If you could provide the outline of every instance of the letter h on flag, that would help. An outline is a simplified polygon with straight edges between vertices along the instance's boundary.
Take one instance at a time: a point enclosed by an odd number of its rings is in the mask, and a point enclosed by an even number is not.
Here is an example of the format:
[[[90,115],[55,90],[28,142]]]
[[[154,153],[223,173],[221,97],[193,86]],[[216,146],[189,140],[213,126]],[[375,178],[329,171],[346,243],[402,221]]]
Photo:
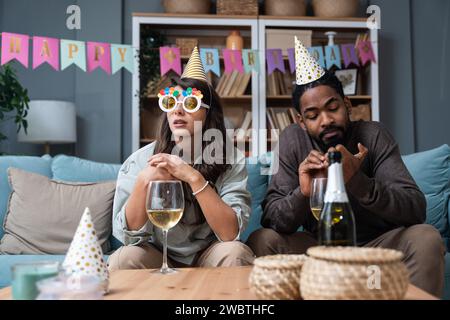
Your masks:
[[[3,32],[1,35],[2,40],[1,43],[1,59],[0,64],[3,65],[14,59],[18,61],[27,68],[28,66],[28,60],[29,40],[29,36],[20,34],[9,33]]]

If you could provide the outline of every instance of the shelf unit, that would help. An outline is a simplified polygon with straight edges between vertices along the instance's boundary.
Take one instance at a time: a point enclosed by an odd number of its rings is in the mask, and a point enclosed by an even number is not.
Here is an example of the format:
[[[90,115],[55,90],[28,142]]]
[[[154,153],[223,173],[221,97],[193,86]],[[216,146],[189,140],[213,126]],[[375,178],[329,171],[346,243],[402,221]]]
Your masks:
[[[224,48],[226,36],[229,31],[237,29],[245,32],[244,39],[244,48],[248,49],[259,50],[260,66],[260,73],[253,71],[250,83],[250,92],[238,97],[222,97],[225,116],[228,110],[233,112],[245,105],[252,111],[252,129],[266,129],[266,109],[271,106],[291,106],[291,95],[268,96],[266,90],[266,58],[265,54],[266,44],[266,30],[272,28],[313,30],[313,37],[326,38],[322,35],[326,31],[338,31],[337,40],[341,34],[350,33],[368,33],[374,50],[376,61],[378,62],[378,37],[377,30],[367,30],[366,19],[360,18],[323,19],[314,17],[288,17],[254,16],[190,15],[145,13],[134,13],[132,21],[133,29],[133,46],[139,49],[140,43],[141,27],[147,25],[168,32],[171,36],[183,33],[187,37],[217,37],[215,45],[211,46],[199,43],[199,47],[213,47]],[[146,137],[141,137],[140,116],[141,103],[139,95],[133,94],[140,91],[139,70],[139,60],[137,56],[136,60],[132,86],[133,93],[132,110],[132,152],[153,140]],[[372,120],[379,121],[378,63],[372,63],[367,68],[367,72],[369,91],[349,97],[352,102],[362,102],[370,104]],[[277,140],[266,136],[262,131],[254,130],[252,138],[245,140],[248,145],[250,155],[260,155],[268,151],[268,144]],[[146,98],[151,106],[157,108],[157,99],[155,95]],[[187,62],[188,56],[182,56],[182,64]],[[295,45],[292,38],[292,47]],[[322,44],[325,40],[320,39]]]
[[[371,30],[367,29],[366,18],[354,18],[326,19],[315,17],[291,17],[259,16],[258,21],[258,28],[259,42],[258,47],[260,51],[260,61],[266,61],[266,38],[268,29],[313,30],[312,41],[312,45],[321,45],[323,46],[327,44],[327,38],[323,33],[327,31],[335,31],[338,33],[334,42],[339,44],[339,37],[343,34],[348,36],[348,33],[369,33],[369,38],[372,44],[375,55],[376,61],[378,61],[378,37],[377,30]],[[292,106],[292,99],[291,95],[272,96],[267,96],[267,78],[266,67],[263,72],[259,73],[259,129],[267,129],[266,114],[267,108],[277,105],[287,107]],[[371,120],[379,121],[379,97],[378,74],[378,63],[371,63],[369,67],[368,91],[363,94],[348,96],[352,102],[361,102],[370,103],[371,111]],[[261,155],[269,150],[268,143],[276,140],[269,137],[265,134],[259,134],[258,148]],[[346,42],[354,42],[356,38],[351,39],[347,38]],[[283,52],[285,63],[287,64],[286,52]],[[292,45],[288,47],[294,47],[294,39],[292,39]],[[315,36],[322,39],[314,41]],[[285,72],[290,72],[288,67]]]
[[[257,16],[228,16],[206,15],[192,15],[141,13],[135,13],[132,20],[133,28],[133,46],[139,49],[140,43],[140,31],[142,26],[147,25],[151,25],[160,30],[166,32],[172,36],[199,37],[215,37],[217,43],[208,47],[225,48],[225,42],[227,36],[231,30],[239,29],[244,32],[243,37],[250,41],[244,41],[245,48],[250,49],[257,49],[258,44],[257,25]],[[240,103],[245,103],[252,113],[252,128],[259,128],[259,114],[258,109],[259,95],[258,74],[253,70],[249,86],[252,94],[248,94],[236,97],[223,97],[222,102],[225,115]],[[144,144],[151,142],[153,139],[141,138],[140,133],[140,110],[142,104],[138,95],[133,95],[132,118],[132,150],[135,151]],[[139,58],[137,57],[135,65],[135,69],[132,88],[133,92],[139,92]],[[252,140],[245,139],[249,149],[249,154],[259,154],[258,143],[251,143]],[[156,95],[147,98],[154,107],[158,109]],[[181,56],[182,63],[186,63],[189,56]],[[200,47],[206,47],[199,42]],[[258,141],[257,137],[254,141]],[[174,33],[169,33],[174,30]]]

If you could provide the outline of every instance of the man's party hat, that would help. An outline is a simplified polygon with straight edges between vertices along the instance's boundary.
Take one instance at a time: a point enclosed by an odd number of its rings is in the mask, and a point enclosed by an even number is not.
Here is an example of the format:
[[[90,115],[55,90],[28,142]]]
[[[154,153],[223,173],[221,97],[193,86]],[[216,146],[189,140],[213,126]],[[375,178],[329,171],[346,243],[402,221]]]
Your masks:
[[[107,266],[103,258],[103,253],[96,234],[92,220],[91,214],[89,208],[86,208],[81,218],[80,222],[63,263],[66,274],[73,275],[97,276],[101,281],[104,292],[108,292],[109,276]]]
[[[314,81],[322,77],[326,73],[323,69],[314,58],[310,54],[304,45],[300,42],[295,35],[295,50],[296,72],[296,85],[303,85]]]
[[[197,46],[193,50],[188,62],[181,77],[181,79],[186,78],[191,78],[208,82],[204,69],[199,53]]]

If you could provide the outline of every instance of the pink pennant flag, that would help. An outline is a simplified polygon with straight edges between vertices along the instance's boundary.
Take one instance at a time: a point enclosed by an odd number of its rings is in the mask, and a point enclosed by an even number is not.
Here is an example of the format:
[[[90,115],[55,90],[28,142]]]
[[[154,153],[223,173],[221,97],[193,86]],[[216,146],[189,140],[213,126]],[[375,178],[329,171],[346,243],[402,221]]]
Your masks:
[[[372,46],[370,41],[359,41],[357,46],[362,65],[363,66],[369,61],[376,62]]]
[[[242,54],[240,50],[224,49],[223,48],[224,67],[225,65],[224,73],[230,73],[234,70],[236,70],[240,72],[240,73],[244,73],[244,70],[242,60]]]
[[[55,70],[59,70],[59,41],[58,39],[42,37],[33,37],[33,69],[36,69],[40,65],[45,62],[52,66]]]
[[[160,47],[160,68],[161,76],[164,76],[168,71],[172,70],[178,74],[179,75],[181,75],[181,66],[180,49],[176,47]]]
[[[92,72],[94,70],[99,67],[103,69],[107,74],[111,74],[111,55],[110,44],[108,43],[91,42],[87,42],[87,68],[88,72]]]
[[[28,63],[29,37],[28,35],[17,34],[2,32],[1,55],[1,59],[0,64],[3,65],[7,63],[13,59],[15,59],[21,63],[26,67],[28,67]]]

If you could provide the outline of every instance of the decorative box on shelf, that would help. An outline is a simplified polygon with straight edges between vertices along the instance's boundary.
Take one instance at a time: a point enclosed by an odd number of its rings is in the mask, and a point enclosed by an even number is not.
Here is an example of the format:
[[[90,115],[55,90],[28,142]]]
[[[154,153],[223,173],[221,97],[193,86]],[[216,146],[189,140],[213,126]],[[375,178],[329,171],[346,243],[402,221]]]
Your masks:
[[[180,54],[183,56],[190,56],[195,46],[198,46],[198,39],[194,38],[177,38],[176,41],[176,46],[180,48]]]
[[[258,15],[258,0],[217,0],[217,14],[220,15]]]

